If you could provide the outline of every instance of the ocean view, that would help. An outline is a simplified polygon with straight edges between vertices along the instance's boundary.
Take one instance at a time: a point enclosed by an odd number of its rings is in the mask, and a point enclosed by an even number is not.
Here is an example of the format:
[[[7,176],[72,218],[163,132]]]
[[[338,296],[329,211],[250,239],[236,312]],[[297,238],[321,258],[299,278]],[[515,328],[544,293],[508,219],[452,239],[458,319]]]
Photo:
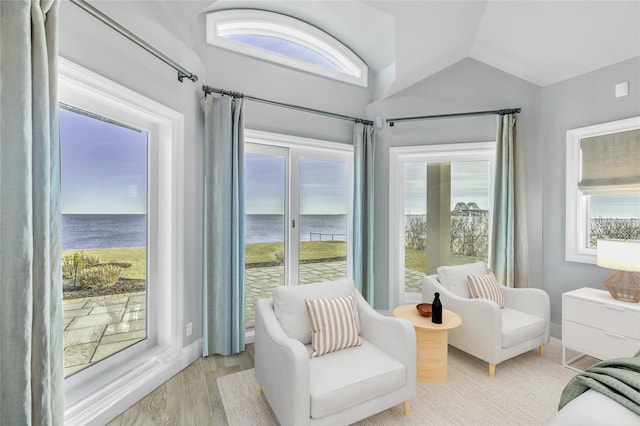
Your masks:
[[[82,249],[136,247],[146,247],[146,214],[102,214],[98,215],[86,214],[62,214],[62,249]],[[346,215],[302,215],[300,222],[300,241],[319,240],[319,236],[310,233],[323,233],[322,240],[330,240],[333,233],[335,240],[345,240],[346,228]],[[248,214],[246,218],[245,227],[246,243],[284,241],[284,215],[262,215]]]
[[[90,249],[109,248],[146,247],[146,215],[142,214],[62,214],[62,249]]]
[[[335,240],[346,241],[346,215],[301,215],[300,224],[300,241],[320,240],[319,235],[311,235],[311,233],[323,233],[322,240],[331,240],[331,234],[333,234]],[[284,215],[271,215],[247,214],[245,224],[245,233],[246,243],[284,241]]]

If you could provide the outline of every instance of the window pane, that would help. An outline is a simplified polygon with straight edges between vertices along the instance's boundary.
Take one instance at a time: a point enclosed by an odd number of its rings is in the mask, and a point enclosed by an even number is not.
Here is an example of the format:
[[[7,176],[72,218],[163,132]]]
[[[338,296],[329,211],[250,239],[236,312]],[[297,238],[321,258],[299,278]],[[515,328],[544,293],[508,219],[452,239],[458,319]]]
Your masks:
[[[348,165],[344,162],[315,159],[302,157],[299,161],[300,211],[299,279],[300,284],[312,283],[346,278],[347,203]]]
[[[451,203],[452,207],[451,220],[451,242],[452,264],[463,264],[478,261],[488,262],[489,222],[488,223],[489,201],[489,161],[473,161],[469,162],[451,162]]]
[[[424,163],[406,164],[404,172],[405,240],[405,292],[421,292],[421,282],[423,274],[434,274],[439,265],[455,265],[488,260],[490,174],[488,161],[468,161],[470,162]]]
[[[226,38],[248,45],[275,53],[328,69],[340,72],[344,72],[342,69],[322,55],[300,44],[282,38],[267,36],[250,34],[227,35]]]
[[[147,235],[147,132],[134,130],[61,108],[60,114],[63,272],[63,290],[65,327],[64,334],[64,354],[65,376],[72,374],[138,342],[147,337],[146,317]]]
[[[427,163],[418,164],[406,164],[405,169],[405,186],[404,202],[405,210],[404,214],[405,222],[405,292],[421,292],[422,278],[426,270],[426,240],[427,228],[426,219],[427,197]]]
[[[640,193],[625,193],[623,194],[606,194],[586,196],[587,198],[589,226],[587,239],[589,247],[596,247],[596,243],[598,239],[621,239],[640,240]]]
[[[272,288],[285,284],[285,225],[284,221],[285,197],[285,160],[284,156],[245,153],[245,200],[246,204],[245,243],[246,262],[245,279],[245,328],[254,327],[255,321],[255,303],[257,299],[271,297]]]

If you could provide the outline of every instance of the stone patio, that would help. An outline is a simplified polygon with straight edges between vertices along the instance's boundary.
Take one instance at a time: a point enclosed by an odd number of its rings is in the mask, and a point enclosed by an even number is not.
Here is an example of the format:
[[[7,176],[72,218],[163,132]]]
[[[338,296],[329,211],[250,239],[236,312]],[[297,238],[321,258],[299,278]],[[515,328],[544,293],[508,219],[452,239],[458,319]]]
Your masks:
[[[65,300],[63,305],[64,317],[64,357],[65,377],[83,369],[146,338],[146,295],[142,293],[94,298]],[[245,305],[245,326],[249,328],[255,325],[255,303],[257,299],[271,297],[272,289],[284,283],[284,267],[251,268],[246,270]],[[303,284],[346,278],[346,261],[336,262],[302,264],[299,271],[300,281]],[[407,291],[420,292],[423,273],[407,270],[405,279]]]
[[[144,292],[133,294],[93,298],[67,300],[63,302],[64,322],[64,361],[65,377],[83,369],[100,360],[105,358],[142,340],[146,337],[146,297]]]
[[[245,283],[246,281],[245,292],[245,326],[248,328],[253,327],[255,323],[255,301],[258,299],[271,297],[272,289],[284,283],[284,269],[282,265],[278,267],[260,268],[251,268],[246,270]],[[313,263],[300,265],[299,274],[301,284],[305,284],[326,281],[341,279],[346,277],[346,261],[339,262]],[[405,287],[406,291],[415,292],[422,292],[422,279],[424,273],[410,270],[406,270],[405,275]]]

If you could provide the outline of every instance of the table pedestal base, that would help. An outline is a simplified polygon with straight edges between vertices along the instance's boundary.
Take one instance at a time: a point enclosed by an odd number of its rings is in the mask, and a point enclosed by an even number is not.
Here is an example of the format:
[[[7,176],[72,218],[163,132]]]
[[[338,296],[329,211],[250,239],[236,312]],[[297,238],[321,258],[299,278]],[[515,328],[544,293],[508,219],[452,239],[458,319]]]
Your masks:
[[[448,332],[446,329],[442,330],[416,329],[417,345],[417,381],[424,383],[443,383],[447,381]]]

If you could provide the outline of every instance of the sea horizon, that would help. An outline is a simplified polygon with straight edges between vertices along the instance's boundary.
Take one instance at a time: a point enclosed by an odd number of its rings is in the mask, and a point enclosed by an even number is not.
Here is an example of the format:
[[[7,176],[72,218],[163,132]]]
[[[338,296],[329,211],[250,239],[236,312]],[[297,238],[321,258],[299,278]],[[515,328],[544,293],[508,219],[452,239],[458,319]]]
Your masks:
[[[67,250],[141,247],[146,247],[147,243],[146,226],[146,215],[121,213],[107,214],[92,214],[64,213],[62,217],[62,249]],[[333,240],[340,241],[346,240],[346,214],[327,214],[325,215],[301,215],[299,226],[301,241]],[[284,214],[246,214],[245,221],[245,244],[284,241]]]

